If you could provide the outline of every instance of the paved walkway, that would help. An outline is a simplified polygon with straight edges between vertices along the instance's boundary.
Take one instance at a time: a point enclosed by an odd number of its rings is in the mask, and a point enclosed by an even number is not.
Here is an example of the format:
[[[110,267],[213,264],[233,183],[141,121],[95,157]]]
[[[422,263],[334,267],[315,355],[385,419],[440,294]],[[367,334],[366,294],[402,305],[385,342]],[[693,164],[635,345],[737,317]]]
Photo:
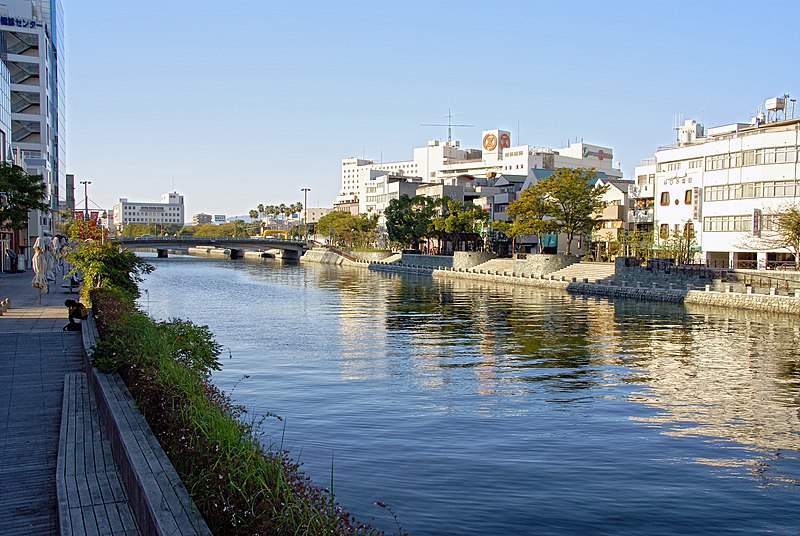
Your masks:
[[[40,294],[30,285],[34,274],[30,271],[22,274],[0,274],[0,300],[11,298],[11,308],[0,316],[0,533],[5,534],[58,534],[58,505],[56,497],[56,475],[65,375],[83,371],[81,333],[61,331],[68,321],[63,301],[71,296],[61,288],[61,281],[50,286],[50,293]]]

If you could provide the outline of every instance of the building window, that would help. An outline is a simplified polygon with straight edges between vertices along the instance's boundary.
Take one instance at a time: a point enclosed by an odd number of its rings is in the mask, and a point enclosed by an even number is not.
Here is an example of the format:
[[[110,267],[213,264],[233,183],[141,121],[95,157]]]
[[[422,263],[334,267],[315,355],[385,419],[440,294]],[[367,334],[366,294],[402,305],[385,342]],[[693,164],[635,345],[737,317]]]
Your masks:
[[[669,225],[667,224],[661,224],[659,228],[659,235],[661,239],[667,239],[669,235]]]
[[[687,189],[685,192],[684,201],[686,205],[692,204],[692,189]]]
[[[703,230],[709,232],[752,232],[752,227],[753,219],[751,215],[739,215],[735,216],[725,216],[707,217],[703,219]]]
[[[669,192],[662,192],[660,202],[661,206],[668,206],[670,202],[670,197]]]

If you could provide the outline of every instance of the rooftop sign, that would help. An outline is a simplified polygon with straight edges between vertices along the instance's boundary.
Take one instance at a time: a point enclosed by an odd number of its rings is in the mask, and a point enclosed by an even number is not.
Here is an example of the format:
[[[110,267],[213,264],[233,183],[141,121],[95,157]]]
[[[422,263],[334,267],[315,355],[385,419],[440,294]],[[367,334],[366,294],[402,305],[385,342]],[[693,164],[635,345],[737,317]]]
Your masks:
[[[37,21],[6,16],[2,16],[0,19],[0,25],[5,26],[15,27],[22,28],[31,28],[42,27],[42,23]]]
[[[606,152],[600,148],[598,151],[593,151],[588,148],[590,147],[583,146],[583,157],[586,158],[592,156],[597,158],[602,161],[603,159],[608,160],[612,159],[612,152]]]

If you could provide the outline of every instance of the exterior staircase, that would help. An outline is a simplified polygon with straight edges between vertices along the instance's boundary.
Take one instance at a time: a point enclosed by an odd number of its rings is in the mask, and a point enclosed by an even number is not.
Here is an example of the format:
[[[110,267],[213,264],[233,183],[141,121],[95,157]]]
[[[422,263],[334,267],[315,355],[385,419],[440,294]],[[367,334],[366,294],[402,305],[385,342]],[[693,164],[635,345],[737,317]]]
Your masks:
[[[572,281],[573,276],[579,282],[583,282],[584,277],[591,282],[613,278],[615,274],[615,265],[611,263],[578,262],[551,274],[558,278],[565,277],[567,281]]]
[[[563,275],[567,281],[571,281],[574,276],[579,283],[586,277],[590,282],[612,278],[615,274],[615,265],[607,263],[593,263],[581,262],[572,265],[548,275],[553,275],[559,280]],[[510,275],[514,270],[514,259],[510,258],[496,258],[488,261],[475,267],[475,269],[481,270],[485,270],[489,273],[498,273],[502,274],[506,272]]]
[[[514,268],[514,260],[511,258],[495,258],[474,267],[476,269],[502,273],[507,272],[511,274]]]

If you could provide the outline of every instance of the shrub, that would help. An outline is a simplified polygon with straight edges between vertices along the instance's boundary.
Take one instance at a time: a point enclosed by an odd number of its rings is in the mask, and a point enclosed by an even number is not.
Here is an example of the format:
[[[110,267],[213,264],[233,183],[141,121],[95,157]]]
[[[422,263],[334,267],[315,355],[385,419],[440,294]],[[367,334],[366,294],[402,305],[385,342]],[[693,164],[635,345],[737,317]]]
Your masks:
[[[220,369],[218,358],[220,347],[206,327],[178,319],[157,323],[136,309],[126,292],[113,288],[99,288],[92,291],[91,298],[101,338],[92,356],[93,362],[99,368],[119,371],[135,400],[214,534],[285,534],[334,535],[381,534],[378,530],[358,523],[340,509],[327,491],[312,485],[285,451],[270,448],[265,450],[258,439],[260,422],[243,420],[244,410],[210,382],[210,371]]]
[[[133,300],[139,297],[138,283],[142,281],[142,276],[152,272],[155,268],[131,252],[123,249],[117,243],[99,243],[91,241],[86,241],[75,250],[68,255],[67,259],[74,266],[73,273],[79,271],[83,274],[84,284],[82,291],[82,299],[89,300],[89,292],[95,288],[115,288],[129,294]]]

